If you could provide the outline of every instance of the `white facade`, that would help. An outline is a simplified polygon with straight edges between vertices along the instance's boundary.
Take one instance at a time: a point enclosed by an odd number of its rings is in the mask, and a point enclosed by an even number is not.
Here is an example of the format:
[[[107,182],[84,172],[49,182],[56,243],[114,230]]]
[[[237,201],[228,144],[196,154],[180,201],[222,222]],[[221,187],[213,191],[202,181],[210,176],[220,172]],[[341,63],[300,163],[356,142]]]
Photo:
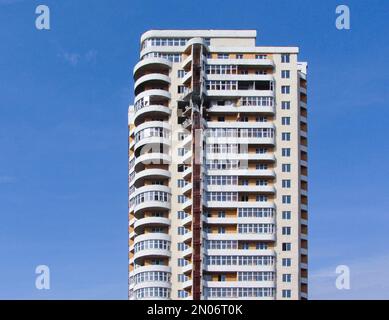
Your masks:
[[[298,62],[298,47],[256,47],[256,30],[150,30],[142,35],[140,61],[134,66],[134,104],[129,111],[129,299],[307,299],[307,244],[307,118],[306,63]],[[200,115],[200,122],[196,125],[195,114]],[[195,169],[196,164],[200,164],[200,171]]]

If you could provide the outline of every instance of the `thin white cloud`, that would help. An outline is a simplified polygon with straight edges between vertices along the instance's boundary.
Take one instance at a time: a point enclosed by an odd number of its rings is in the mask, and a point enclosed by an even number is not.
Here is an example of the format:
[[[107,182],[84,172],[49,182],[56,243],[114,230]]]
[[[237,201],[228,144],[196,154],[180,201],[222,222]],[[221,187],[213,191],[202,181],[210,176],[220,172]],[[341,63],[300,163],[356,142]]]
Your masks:
[[[75,66],[79,63],[80,57],[80,55],[76,53],[70,53],[66,52],[61,55],[64,60],[68,63],[73,66]]]
[[[97,51],[93,49],[92,49],[83,54],[75,52],[68,52],[64,51],[60,54],[59,55],[64,61],[73,66],[77,66],[78,64],[82,62],[91,63],[95,63],[97,58]]]
[[[354,299],[389,299],[389,254],[367,258],[365,252],[361,252],[360,259],[348,262],[341,260],[339,264],[347,265],[350,269],[350,290],[340,290],[336,288],[335,283],[337,276],[335,270],[337,265],[323,269],[312,271],[309,277],[309,299],[339,299],[343,300]]]
[[[97,51],[93,49],[89,50],[85,55],[85,60],[88,62],[95,63],[97,58]]]

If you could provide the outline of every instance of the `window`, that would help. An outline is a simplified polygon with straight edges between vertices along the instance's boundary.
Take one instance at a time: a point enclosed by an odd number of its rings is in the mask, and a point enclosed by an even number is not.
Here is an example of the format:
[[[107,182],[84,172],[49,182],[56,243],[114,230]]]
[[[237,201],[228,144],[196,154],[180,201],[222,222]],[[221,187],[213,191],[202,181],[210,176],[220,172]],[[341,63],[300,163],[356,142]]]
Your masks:
[[[184,298],[188,297],[189,293],[187,291],[183,290],[178,290],[178,297],[180,298]]]
[[[187,229],[185,227],[179,226],[177,229],[177,234],[180,235],[185,235],[187,233]]]
[[[228,80],[208,80],[210,81],[206,81],[206,89],[209,90],[237,90],[238,86],[238,81]]]
[[[218,218],[225,218],[226,214],[225,215],[225,211],[219,211],[218,214]]]
[[[282,172],[291,172],[291,164],[282,164]]]
[[[282,251],[291,251],[291,243],[282,243]]]
[[[178,195],[178,203],[184,203],[187,199],[187,197],[183,195]]]
[[[177,93],[180,94],[184,93],[186,90],[185,86],[181,85],[180,84],[177,88]]]
[[[281,106],[282,109],[285,110],[289,110],[290,108],[290,101],[282,101]]]
[[[290,125],[290,117],[282,117],[282,125]]]
[[[281,57],[281,62],[284,63],[290,63],[290,54],[282,54]]]
[[[240,74],[244,75],[248,75],[248,70],[242,70],[241,69]]]
[[[240,117],[240,122],[248,122],[249,120],[248,116],[244,116]]]
[[[267,122],[267,117],[266,117],[260,116],[262,117],[256,117],[256,122]]]
[[[155,52],[151,52],[146,54],[142,57],[142,59],[149,58],[163,58],[168,60],[172,62],[181,62],[181,54],[179,53],[167,53]]]
[[[283,132],[282,135],[282,141],[290,141],[291,137],[291,134],[288,132]]]
[[[248,202],[248,198],[249,200],[248,195],[242,195],[240,199],[240,201],[244,202]]]
[[[183,274],[178,274],[178,282],[184,282],[188,280],[189,278],[189,277]]]
[[[236,54],[236,59],[243,59],[243,54]]]
[[[218,116],[218,122],[224,122],[225,121],[225,117],[220,116],[219,118]]]
[[[218,53],[217,58],[220,59],[228,59],[229,58],[229,54],[225,53]]]
[[[282,227],[282,234],[285,235],[291,235],[291,227]]]
[[[287,282],[287,283],[291,282],[291,274],[283,274],[282,276],[282,280],[283,282]]]
[[[281,86],[281,90],[282,94],[289,94],[290,92],[290,86]]]
[[[289,148],[282,148],[282,156],[286,157],[290,157],[291,151],[291,149]]]
[[[259,186],[267,186],[268,184],[267,180],[256,180],[256,185]]]
[[[264,202],[268,201],[268,200],[267,196],[263,195],[257,195],[256,197],[256,201],[260,202]]]
[[[249,183],[248,179],[244,179],[241,181],[241,185],[246,186],[250,185],[249,184]]]
[[[238,211],[238,217],[254,217],[258,218],[267,217],[273,217],[274,215],[274,209],[272,208],[239,208]]]
[[[282,70],[281,73],[281,78],[287,79],[290,78],[290,70]]]
[[[285,298],[291,298],[291,290],[287,289],[283,290],[282,291],[282,297]]]
[[[243,234],[273,234],[275,230],[275,228],[274,224],[259,224],[249,223],[247,224],[238,224],[238,233]]]
[[[177,73],[177,77],[179,78],[183,78],[184,77],[186,73],[185,70],[178,70]]]
[[[177,262],[179,267],[182,267],[187,265],[188,263],[188,261],[182,258],[179,258]]]
[[[267,250],[268,248],[268,247],[267,243],[261,242],[260,242],[256,244],[256,249],[259,250]]]
[[[256,148],[256,153],[259,154],[266,154],[267,152],[267,148]]]
[[[263,163],[258,164],[257,162],[256,167],[256,169],[259,170],[267,170],[268,168],[267,164],[261,164]]]
[[[245,242],[246,243],[242,243],[242,249],[247,250],[249,249],[249,243]]]
[[[290,267],[291,265],[291,258],[283,258],[282,261],[282,266],[286,267]]]
[[[291,211],[282,211],[282,219],[285,220],[290,220],[291,218]]]
[[[291,180],[289,179],[283,179],[282,182],[282,187],[285,188],[291,188]]]
[[[163,261],[160,259],[152,259],[151,262],[152,265],[163,265]]]
[[[267,55],[265,54],[256,54],[255,57],[257,59],[266,59],[267,57]]]
[[[178,135],[178,140],[181,141],[185,139],[188,135],[188,134],[181,132],[179,132]]]
[[[274,100],[274,98],[272,97],[256,96],[253,96],[249,97],[242,97],[241,102],[243,107],[244,106],[273,106]]]
[[[180,242],[176,244],[178,245],[178,251],[183,251],[185,250],[189,247],[186,243]]]
[[[220,234],[224,234],[226,230],[225,231],[225,227],[218,227],[218,233]]]
[[[237,65],[207,65],[206,64],[205,69],[206,74],[237,74]]]
[[[218,277],[218,281],[221,282],[227,281],[226,280],[226,275],[219,275]]]
[[[283,195],[282,198],[282,203],[285,204],[290,204],[291,202],[291,196],[289,195]]]
[[[178,178],[177,183],[178,188],[184,188],[182,187],[186,186],[186,181],[183,179],[179,179]]]
[[[178,211],[177,214],[178,219],[184,219],[189,215],[184,211]]]

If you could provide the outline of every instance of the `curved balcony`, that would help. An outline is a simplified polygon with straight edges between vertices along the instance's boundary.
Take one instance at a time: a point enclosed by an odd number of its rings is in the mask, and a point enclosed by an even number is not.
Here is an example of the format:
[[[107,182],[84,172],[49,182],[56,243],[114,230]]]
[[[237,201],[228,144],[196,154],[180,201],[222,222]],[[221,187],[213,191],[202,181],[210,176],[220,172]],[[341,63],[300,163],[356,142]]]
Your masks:
[[[150,73],[143,76],[142,76],[137,80],[135,81],[134,85],[134,89],[135,95],[136,95],[143,91],[146,86],[157,86],[155,87],[162,86],[169,86],[170,84],[170,80],[169,76],[166,75],[161,73]]]
[[[168,122],[160,121],[149,121],[145,122],[136,127],[133,132],[135,135],[145,129],[160,128],[162,128],[170,131],[171,127]]]
[[[147,233],[145,234],[139,235],[135,238],[133,246],[143,241],[150,240],[158,240],[171,241],[171,239],[170,235],[163,233]]]
[[[185,234],[181,236],[182,243],[183,242],[188,243],[186,242],[191,242],[193,234],[192,231],[190,231]]]
[[[135,175],[133,179],[130,184],[130,186],[134,185],[135,187],[139,187],[142,183],[144,179],[168,179],[172,176],[171,175],[170,171],[163,169],[145,169],[145,170],[135,173]]]
[[[187,199],[182,205],[182,210],[186,211],[191,209],[192,203],[192,199]]]
[[[133,292],[133,296],[132,294],[131,300],[139,300],[137,299],[146,300],[169,300],[170,298],[170,289],[165,287],[158,286],[156,283],[155,285],[149,286],[135,290]],[[147,289],[156,289],[154,290],[148,291]]]
[[[170,77],[164,74],[158,73],[149,73],[151,74],[146,74],[142,76],[135,81],[134,86],[135,93],[140,85],[150,84],[150,85],[154,84],[158,84],[162,83],[164,85],[170,85],[171,82]]]
[[[191,257],[191,256],[193,252],[193,251],[192,247],[189,247],[183,251],[182,252],[182,256],[183,258],[187,258]]]
[[[170,210],[171,204],[170,205],[171,190],[169,187],[161,185],[147,185],[149,186],[144,186],[136,190],[136,191],[131,198],[135,200],[134,211],[135,216],[140,215],[138,214],[146,210]]]
[[[162,217],[144,217],[146,218],[137,219],[134,225],[135,232],[138,233],[142,231],[146,227],[166,226],[170,226],[170,219]]]
[[[158,71],[161,72],[167,72],[171,69],[172,65],[172,61],[171,63],[168,59],[153,57],[151,58],[145,58],[139,61],[135,66],[133,70],[133,73],[134,79],[137,79],[144,74],[145,74]]]
[[[138,156],[135,161],[134,166],[135,171],[139,171],[144,169],[144,165],[155,164],[170,164],[171,162],[171,156],[167,154],[155,152],[150,152],[152,153],[145,153]]]
[[[171,287],[171,282],[169,281],[143,281],[145,282],[141,282],[134,285],[133,288],[134,291],[139,290],[143,288],[150,287],[161,287],[170,289]]]
[[[181,65],[181,68],[185,70],[189,70],[187,69],[191,66],[192,60],[192,56],[190,55],[184,59]]]
[[[147,152],[151,145],[156,145],[163,144],[170,147],[171,144],[170,139],[170,126],[167,122],[159,121],[150,121],[142,124],[137,127],[134,131],[135,140],[134,147],[134,152],[140,147],[147,145]]]
[[[150,89],[142,92],[135,96],[134,103],[135,101],[134,105],[138,105],[136,104],[142,99],[147,99],[153,101],[153,100],[160,101],[168,102],[171,98],[171,94],[167,90],[161,89]]]
[[[183,290],[184,289],[190,289],[188,288],[192,287],[193,283],[193,280],[191,279],[188,280],[182,283]]]
[[[187,183],[182,189],[181,191],[183,192],[181,193],[187,196],[189,196],[191,193],[192,189],[192,185],[191,183]]]
[[[162,272],[171,273],[171,267],[163,265],[149,265],[145,266],[141,266],[135,269],[131,272],[131,276],[135,276],[140,273],[145,272],[158,272],[158,271]]]
[[[179,163],[187,164],[191,164],[192,160],[192,151],[190,150],[188,150],[184,155],[179,158]]]
[[[138,252],[134,254],[133,261],[136,262],[137,262],[142,259],[147,258],[170,258],[171,254],[171,252],[170,250],[160,249],[147,249],[139,251]]]
[[[152,118],[166,118],[170,116],[171,112],[171,111],[168,106],[152,104],[150,105],[141,105],[143,106],[137,108],[134,115],[134,122],[136,126],[137,126],[145,120],[145,118],[151,117]]]
[[[193,264],[191,263],[187,264],[186,266],[182,267],[182,273],[187,274],[191,274],[193,269]]]
[[[169,147],[171,146],[171,142],[170,138],[164,137],[154,136],[150,136],[152,137],[146,137],[141,139],[137,142],[134,145],[134,151],[136,151],[140,148],[144,146],[143,152],[146,152],[150,150],[153,150],[153,146],[158,146],[161,144],[166,146]]]
[[[190,226],[192,223],[192,216],[190,213],[186,218],[182,219],[181,222],[182,226]]]
[[[183,171],[182,175],[184,179],[188,179],[191,176],[192,172],[192,168],[191,166],[187,166],[189,167],[187,168]]]
[[[191,39],[187,41],[184,49],[184,53],[190,53],[191,51],[191,47],[192,45],[199,44],[205,47],[206,51],[209,51],[208,45],[206,43],[205,39],[200,37],[194,37],[196,38],[191,38]]]

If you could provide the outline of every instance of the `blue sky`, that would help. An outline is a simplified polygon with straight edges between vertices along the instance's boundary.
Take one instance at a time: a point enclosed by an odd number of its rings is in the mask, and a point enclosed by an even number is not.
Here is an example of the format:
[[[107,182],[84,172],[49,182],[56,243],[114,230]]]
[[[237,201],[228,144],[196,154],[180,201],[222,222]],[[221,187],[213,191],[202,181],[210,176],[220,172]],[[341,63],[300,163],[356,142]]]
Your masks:
[[[310,298],[389,298],[389,209],[388,132],[389,11],[389,1],[347,1],[351,11],[351,31],[340,31],[335,28],[335,7],[342,2],[305,0],[289,1],[199,1],[187,3],[180,1],[106,1],[78,0],[56,1],[0,0],[0,299],[126,299],[127,290],[127,108],[133,97],[131,70],[137,59],[140,34],[149,29],[258,29],[257,45],[298,45],[301,49],[300,59],[309,61],[309,119],[310,223],[309,228]],[[51,31],[38,31],[35,27],[35,9],[38,4],[47,4],[51,10]],[[334,287],[336,265],[345,264],[351,267],[351,290],[339,291]],[[51,289],[43,292],[35,289],[35,267],[41,264],[49,265],[51,272]]]

